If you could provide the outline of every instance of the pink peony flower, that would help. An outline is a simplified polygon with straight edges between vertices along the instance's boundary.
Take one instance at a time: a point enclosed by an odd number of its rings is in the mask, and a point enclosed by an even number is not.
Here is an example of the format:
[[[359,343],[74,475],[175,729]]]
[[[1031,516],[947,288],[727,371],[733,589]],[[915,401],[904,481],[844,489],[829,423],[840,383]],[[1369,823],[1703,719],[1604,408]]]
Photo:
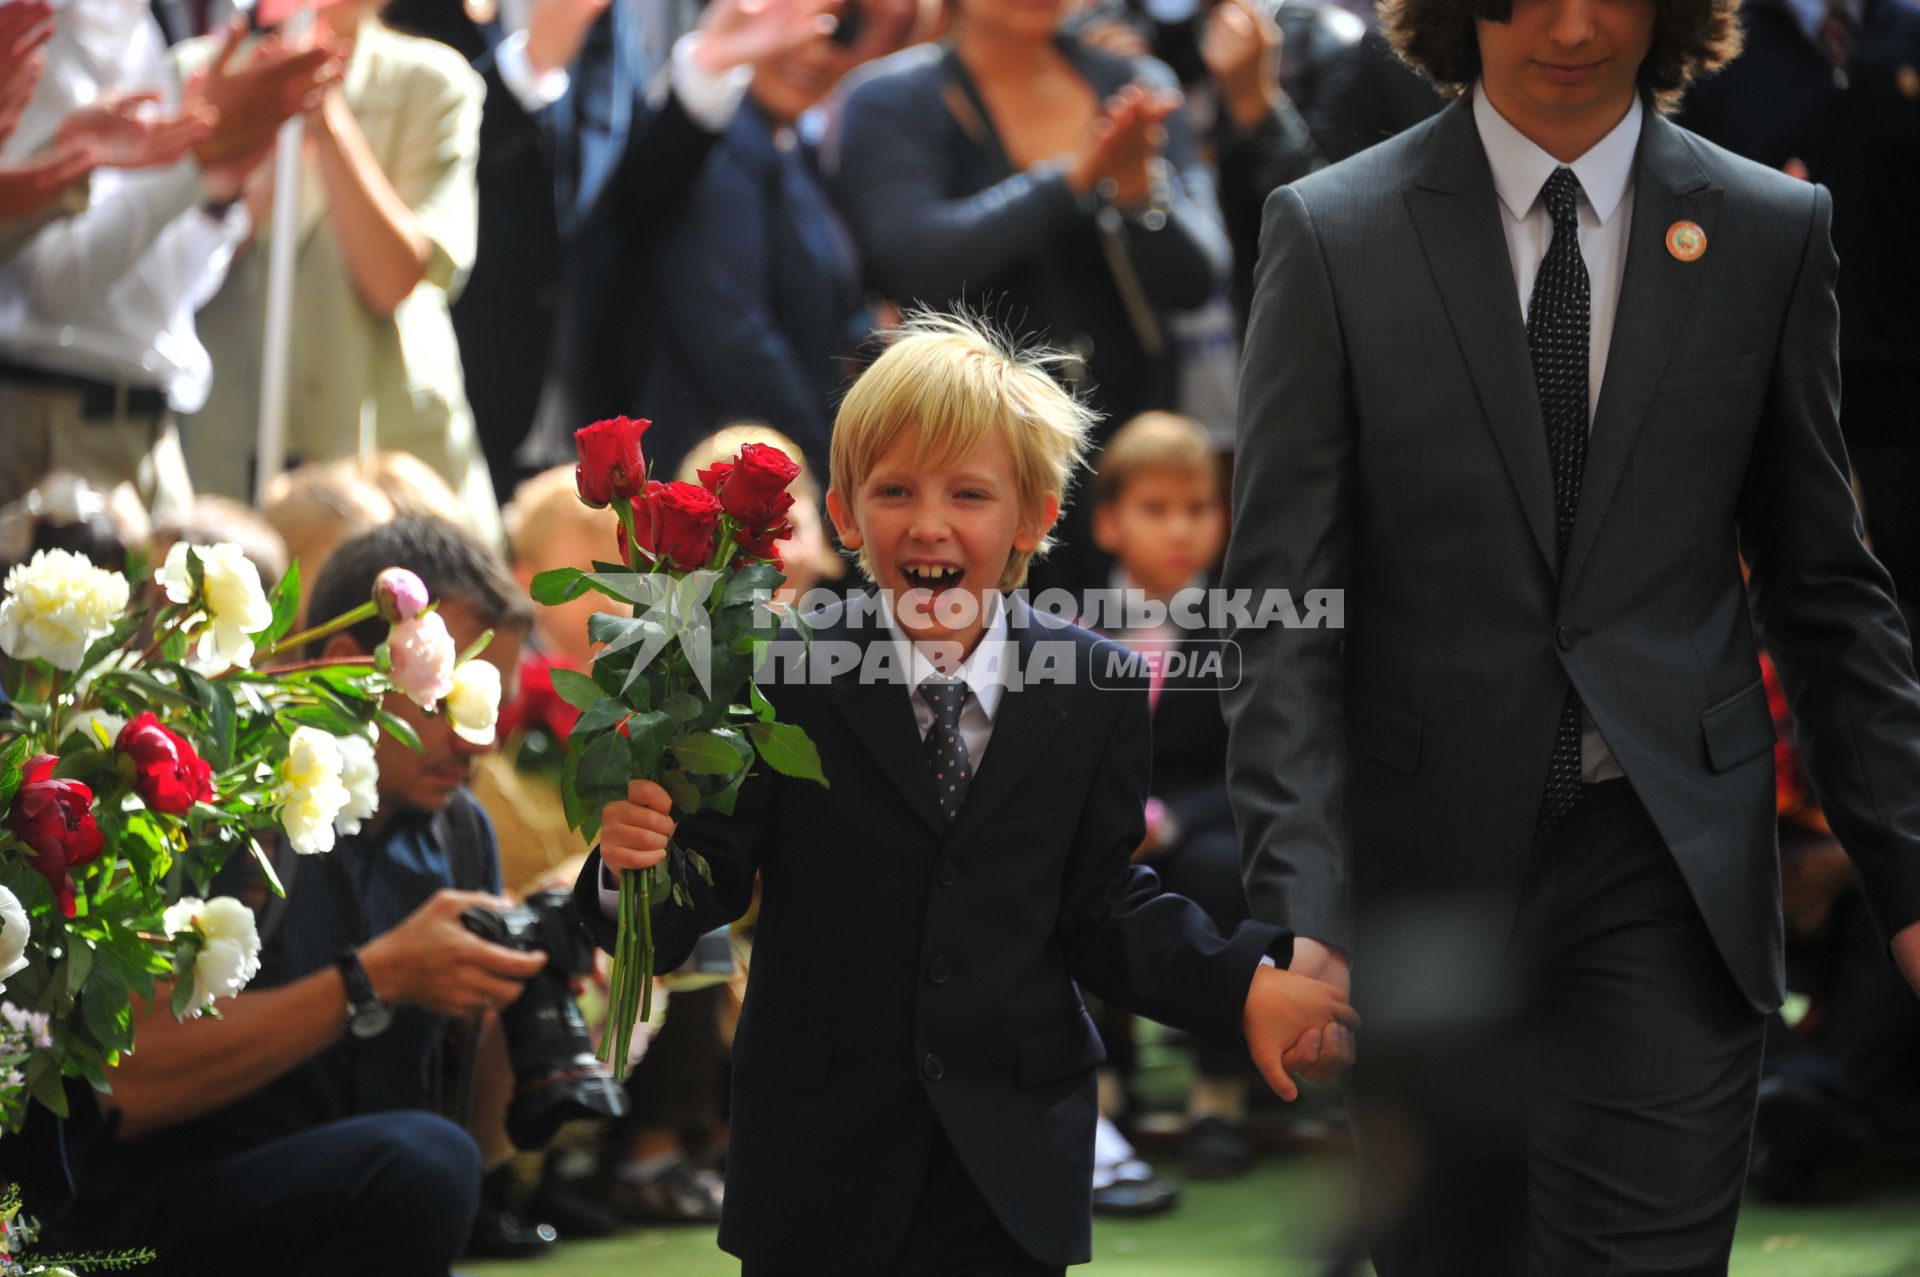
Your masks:
[[[424,710],[431,711],[454,687],[453,673],[457,654],[453,639],[438,612],[426,612],[394,624],[387,642],[391,678],[406,695]]]
[[[407,621],[417,617],[428,604],[428,593],[421,579],[412,571],[398,567],[389,567],[377,576],[373,591],[373,599],[382,617],[392,623]]]

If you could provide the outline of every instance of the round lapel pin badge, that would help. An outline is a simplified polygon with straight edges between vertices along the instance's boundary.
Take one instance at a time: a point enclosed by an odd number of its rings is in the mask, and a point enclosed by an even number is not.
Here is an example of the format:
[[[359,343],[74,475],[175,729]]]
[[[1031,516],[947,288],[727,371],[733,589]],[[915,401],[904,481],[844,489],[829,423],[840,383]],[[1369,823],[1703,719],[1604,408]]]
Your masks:
[[[1683,219],[1672,224],[1666,233],[1666,246],[1670,254],[1677,260],[1690,263],[1699,259],[1707,249],[1707,237],[1703,229],[1695,222]]]

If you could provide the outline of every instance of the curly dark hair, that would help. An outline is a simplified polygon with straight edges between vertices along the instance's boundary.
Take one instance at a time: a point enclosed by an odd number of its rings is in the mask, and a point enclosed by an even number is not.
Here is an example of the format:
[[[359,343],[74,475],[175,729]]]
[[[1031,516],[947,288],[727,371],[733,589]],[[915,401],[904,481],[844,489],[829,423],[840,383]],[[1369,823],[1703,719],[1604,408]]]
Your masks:
[[[1465,92],[1480,75],[1481,65],[1475,19],[1505,23],[1511,19],[1513,0],[1379,0],[1380,27],[1401,59],[1448,95]],[[1639,71],[1639,81],[1663,113],[1676,109],[1688,86],[1697,77],[1717,71],[1733,59],[1742,48],[1742,33],[1737,18],[1739,0],[1655,0],[1657,15],[1652,46]]]

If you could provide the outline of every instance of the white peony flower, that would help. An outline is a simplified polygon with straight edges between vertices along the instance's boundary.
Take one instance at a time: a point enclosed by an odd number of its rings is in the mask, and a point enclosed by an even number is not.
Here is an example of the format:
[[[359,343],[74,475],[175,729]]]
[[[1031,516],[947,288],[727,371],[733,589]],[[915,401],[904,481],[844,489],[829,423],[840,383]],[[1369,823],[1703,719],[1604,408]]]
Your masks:
[[[349,791],[350,799],[335,818],[335,829],[339,834],[350,835],[359,832],[363,822],[375,815],[379,802],[378,783],[379,775],[374,744],[362,736],[336,736],[342,762],[341,783]]]
[[[129,586],[123,575],[96,568],[81,554],[55,549],[37,551],[28,563],[13,567],[4,581],[4,599],[0,599],[0,650],[18,660],[42,659],[62,671],[78,670],[88,646],[110,633],[129,603]]]
[[[30,937],[30,921],[21,901],[7,888],[0,885],[0,992],[4,992],[4,982],[29,965],[25,953]]]
[[[438,611],[423,613],[391,627],[387,644],[391,679],[406,695],[424,710],[430,711],[452,690],[457,648]]]
[[[446,699],[446,710],[456,735],[471,743],[484,746],[493,744],[502,687],[501,676],[496,666],[476,657],[455,669],[452,688]]]
[[[103,709],[94,708],[84,711],[74,716],[66,726],[67,733],[80,732],[89,744],[104,750],[111,749],[128,720]],[[104,745],[101,739],[104,733]]]
[[[249,666],[254,652],[253,634],[267,627],[272,622],[272,608],[255,567],[238,545],[226,542],[188,547],[186,542],[175,542],[155,579],[165,587],[168,599],[180,605],[192,600],[193,591],[186,556],[190,547],[201,561],[204,590],[202,601],[208,617],[195,650],[199,663],[214,673],[231,666]]]
[[[194,968],[194,1012],[211,1005],[216,998],[236,996],[258,971],[261,943],[252,911],[234,897],[217,897],[209,901],[185,896],[163,914],[163,924],[170,937],[196,931],[201,941]]]
[[[287,758],[280,764],[276,797],[279,817],[296,853],[311,854],[333,850],[335,838],[334,821],[354,797],[342,782],[342,758],[337,738],[316,728],[301,725],[293,730]]]

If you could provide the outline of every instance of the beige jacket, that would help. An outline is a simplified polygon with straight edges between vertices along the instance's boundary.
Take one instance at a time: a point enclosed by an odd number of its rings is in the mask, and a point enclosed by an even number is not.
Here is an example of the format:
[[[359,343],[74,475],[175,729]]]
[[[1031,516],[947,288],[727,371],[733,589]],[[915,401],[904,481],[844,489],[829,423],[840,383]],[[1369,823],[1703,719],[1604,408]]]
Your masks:
[[[368,17],[357,33],[342,92],[374,155],[432,247],[426,276],[388,319],[370,312],[355,292],[328,212],[318,167],[310,154],[303,159],[286,442],[289,459],[324,460],[352,454],[360,447],[364,413],[376,447],[411,452],[431,464],[463,499],[465,521],[494,544],[500,540],[499,513],[469,408],[449,307],[474,263],[477,232],[476,162],[485,83],[454,50],[436,42],[401,34]],[[198,332],[215,359],[214,391],[205,409],[185,423],[188,456],[197,488],[245,497],[249,483],[260,393],[270,226],[262,226],[231,270],[225,286],[198,316]],[[195,40],[180,50],[184,76],[211,58],[213,44]]]

